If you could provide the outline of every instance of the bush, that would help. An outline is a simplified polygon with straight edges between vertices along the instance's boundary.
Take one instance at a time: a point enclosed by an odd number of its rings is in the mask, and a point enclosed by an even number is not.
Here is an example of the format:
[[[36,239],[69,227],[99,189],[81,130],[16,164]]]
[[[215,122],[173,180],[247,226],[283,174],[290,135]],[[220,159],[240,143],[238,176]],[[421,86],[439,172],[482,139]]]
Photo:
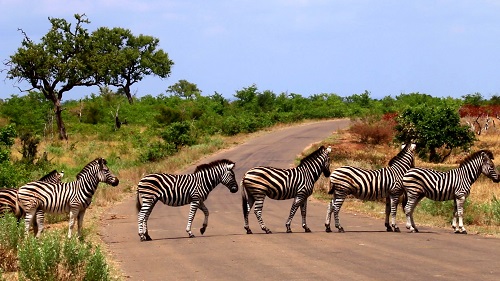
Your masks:
[[[4,217],[0,217],[0,270],[8,272],[17,271],[17,246],[24,237],[24,221],[18,224],[17,220],[12,213],[6,213]]]
[[[387,120],[381,120],[371,121],[366,119],[361,121],[358,121],[351,125],[349,132],[360,138],[360,142],[368,144],[387,144],[391,142],[394,137],[395,133],[394,129],[394,122]]]
[[[140,162],[155,162],[165,158],[166,157],[174,154],[178,151],[175,145],[171,143],[159,142],[160,141],[149,144],[141,154],[140,152],[139,158]]]
[[[75,237],[71,239],[62,239],[63,233],[47,232],[41,238],[28,237],[20,246],[18,251],[19,261],[19,280],[38,280],[109,280],[109,270],[104,257],[99,247],[94,247],[89,243],[81,242]]]

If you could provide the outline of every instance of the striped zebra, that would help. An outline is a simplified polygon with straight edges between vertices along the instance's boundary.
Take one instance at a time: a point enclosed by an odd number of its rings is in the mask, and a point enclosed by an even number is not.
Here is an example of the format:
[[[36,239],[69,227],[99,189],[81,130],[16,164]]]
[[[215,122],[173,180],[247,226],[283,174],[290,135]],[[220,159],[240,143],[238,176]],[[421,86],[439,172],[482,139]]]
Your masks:
[[[454,200],[454,215],[452,225],[455,233],[467,234],[463,224],[463,208],[465,200],[469,196],[472,184],[483,174],[492,180],[493,182],[498,183],[500,179],[493,162],[494,157],[492,152],[488,150],[480,150],[468,156],[460,163],[459,168],[453,169],[447,172],[441,172],[429,169],[419,168],[411,168],[405,175],[403,179],[403,187],[407,192],[408,198],[408,202],[405,208],[406,218],[407,219],[406,226],[411,232],[418,232],[413,219],[413,212],[417,204],[425,197],[435,201],[441,201]]]
[[[224,185],[233,193],[238,192],[238,187],[233,169],[236,163],[226,159],[221,159],[210,163],[197,166],[194,173],[181,175],[158,173],[146,175],[139,181],[137,191],[138,228],[138,232],[141,241],[147,241],[152,240],[148,233],[147,221],[155,205],[159,200],[167,205],[176,207],[190,204],[190,209],[186,231],[190,238],[194,238],[191,228],[197,209],[201,209],[205,215],[203,226],[200,230],[201,234],[203,235],[208,225],[209,212],[204,203],[211,191],[220,183]]]
[[[397,202],[395,199],[396,205],[391,206],[391,197],[398,199],[400,194],[396,195],[395,193],[401,185],[402,179],[404,175],[410,168],[414,167],[414,159],[415,143],[409,145],[405,145],[401,151],[389,161],[388,167],[375,170],[368,170],[350,166],[345,166],[335,169],[330,176],[330,189],[329,193],[334,195],[328,206],[325,224],[326,232],[331,232],[331,214],[334,213],[335,225],[339,232],[345,232],[339,221],[339,213],[342,205],[345,199],[348,195],[352,195],[356,198],[368,201],[372,201],[386,198],[386,212],[385,224],[387,232],[400,232],[395,221],[395,210],[392,220],[392,224],[389,224],[389,215],[392,209],[397,209]]]
[[[31,182],[19,188],[16,209],[23,209],[27,213],[25,218],[26,224],[25,229],[27,235],[31,224],[35,224],[35,219],[39,229],[35,233],[36,237],[39,237],[43,230],[44,213],[69,213],[68,239],[72,236],[72,231],[76,218],[78,221],[78,236],[81,236],[81,230],[86,209],[91,203],[92,197],[101,181],[116,187],[119,182],[118,178],[112,174],[107,166],[107,161],[102,158],[98,158],[88,163],[77,175],[76,181],[64,183]]]
[[[6,188],[4,189],[0,189],[0,214],[8,212],[16,213],[16,205],[18,189],[16,188]],[[56,170],[54,170],[49,173],[38,180],[39,181],[53,183],[60,183],[62,178],[64,174],[64,170],[60,173]],[[24,215],[24,211],[20,210],[20,213],[16,215],[19,221]]]
[[[251,208],[255,204],[254,212],[260,225],[261,229],[267,233],[272,233],[270,229],[266,227],[262,218],[262,212],[265,196],[277,200],[294,199],[286,225],[287,233],[292,232],[290,225],[297,210],[300,206],[302,218],[302,226],[306,232],[311,232],[306,222],[307,199],[312,194],[314,185],[321,175],[323,173],[326,178],[330,175],[330,159],[329,154],[331,151],[331,147],[321,147],[306,157],[302,159],[297,167],[289,169],[282,169],[270,167],[254,167],[246,172],[241,182],[242,192],[242,204],[245,227],[247,234],[253,234],[249,226],[248,217]]]

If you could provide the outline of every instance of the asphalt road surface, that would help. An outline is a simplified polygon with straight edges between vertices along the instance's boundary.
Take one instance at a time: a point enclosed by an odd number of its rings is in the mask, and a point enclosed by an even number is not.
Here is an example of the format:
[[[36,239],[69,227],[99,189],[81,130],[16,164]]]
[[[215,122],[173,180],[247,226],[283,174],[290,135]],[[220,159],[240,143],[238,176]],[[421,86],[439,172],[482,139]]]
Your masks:
[[[134,197],[114,206],[104,218],[101,232],[110,251],[129,280],[363,280],[500,280],[500,240],[476,235],[454,235],[451,230],[419,227],[420,233],[407,233],[403,222],[399,222],[402,233],[386,233],[383,221],[341,211],[340,217],[346,233],[326,233],[324,227],[327,204],[310,199],[308,203],[308,225],[313,233],[304,233],[301,224],[300,211],[296,214],[292,224],[293,233],[286,233],[285,224],[292,201],[288,200],[281,201],[266,199],[263,211],[263,219],[274,234],[262,233],[252,209],[249,216],[250,224],[254,234],[247,236],[244,227],[240,192],[232,194],[221,184],[210,195],[205,203],[210,212],[208,228],[203,236],[199,232],[203,219],[203,213],[199,210],[193,224],[193,232],[197,237],[190,239],[185,231],[189,207],[172,207],[157,203],[148,222],[149,232],[153,240],[148,242],[139,241]],[[203,163],[225,158],[236,162],[235,172],[238,182],[248,169],[260,165],[288,168],[292,166],[297,155],[308,145],[324,139],[340,128],[347,126],[347,120],[332,120],[293,127],[262,135],[235,148],[205,159]],[[193,172],[194,166],[185,171]]]

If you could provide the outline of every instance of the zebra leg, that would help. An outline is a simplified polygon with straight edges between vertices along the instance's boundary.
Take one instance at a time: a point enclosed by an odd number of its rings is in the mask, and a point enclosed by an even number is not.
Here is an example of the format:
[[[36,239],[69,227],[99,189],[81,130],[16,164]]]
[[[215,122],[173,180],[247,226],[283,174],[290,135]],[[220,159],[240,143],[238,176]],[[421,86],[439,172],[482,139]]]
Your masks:
[[[43,210],[39,210],[41,209],[37,210],[35,214],[35,218],[33,220],[33,231],[36,237],[39,237],[44,227],[43,222],[44,224],[44,214]]]
[[[255,203],[254,212],[257,218],[259,224],[262,230],[266,232],[267,234],[271,234],[272,233],[270,229],[265,226],[262,216],[262,212],[264,200],[265,197],[261,199],[255,199]]]
[[[335,222],[335,227],[339,230],[337,231],[342,233],[345,232],[343,228],[340,224],[339,217],[339,213],[342,205],[344,201],[345,197],[339,198],[339,196],[335,196],[335,202],[333,202],[333,210]]]
[[[333,211],[333,207],[334,199],[332,199],[329,204],[328,204],[326,217],[325,222],[325,231],[328,232],[332,232],[330,225],[331,223],[331,215]]]
[[[150,241],[152,240],[148,233],[147,222],[150,215],[157,201],[155,200],[150,200],[152,199],[147,200],[143,199],[142,204],[138,213],[138,227],[139,231],[138,231],[140,238],[141,241]]]
[[[81,240],[82,238],[82,234],[83,222],[86,209],[79,211],[77,218],[78,224],[78,230],[77,228],[78,234],[78,238],[79,236]]]
[[[455,229],[455,233],[462,234],[467,234],[467,232],[463,224],[463,208],[465,201],[465,196],[461,196],[456,198],[457,211],[458,221],[458,229]]]
[[[203,224],[203,226],[200,230],[200,233],[203,235],[206,230],[207,225],[208,227],[208,222],[209,212],[207,208],[202,201],[200,204],[200,208],[203,212],[205,216]]]
[[[76,209],[72,209],[70,210],[69,219],[68,234],[68,238],[71,238],[72,234],[72,231],[76,220],[79,214],[78,210]]]
[[[250,211],[254,204],[255,200],[253,197],[254,196],[250,196],[242,195],[246,197],[243,198],[243,205],[244,223],[245,223],[244,228],[246,229],[247,233],[248,234],[252,234],[252,232],[249,226],[249,220],[248,218]],[[246,190],[243,190],[241,191],[246,193]]]
[[[197,200],[190,203],[190,212],[188,217],[188,221],[186,229],[186,231],[188,234],[190,238],[194,238],[196,236],[192,233],[191,229],[192,223],[196,214],[197,209],[201,206],[200,205]]]
[[[399,200],[400,194],[393,194],[395,195],[391,195],[389,199],[390,203],[391,223],[391,232],[393,227],[394,231],[395,232],[400,232],[400,230],[398,226],[396,225],[397,207],[399,203]]]
[[[385,223],[386,231],[389,232],[393,232],[393,230],[390,224],[389,223],[389,215],[391,211],[391,201],[389,197],[387,197],[386,200],[385,217]]]
[[[293,218],[299,206],[302,206],[302,200],[297,198],[295,198],[294,203],[293,201],[292,206],[290,212],[289,217],[286,223],[287,233],[292,233],[291,226],[290,227]]]
[[[454,210],[452,223],[452,227],[455,232],[457,229],[458,224],[458,220],[457,203],[455,198],[454,201]]]
[[[411,197],[413,196],[408,195],[408,200],[407,204],[405,208],[405,212],[407,221],[406,224],[406,228],[410,230],[410,232],[415,233],[419,232],[415,225],[413,217],[413,213],[416,206],[423,197],[423,195],[417,198]]]
[[[302,226],[304,229],[306,233],[311,232],[311,231],[307,225],[306,221],[307,207],[307,199],[305,199],[303,204],[300,206],[302,218]]]
[[[26,211],[25,220],[25,235],[28,236],[30,228],[30,227],[34,221],[35,220],[36,212]],[[37,232],[35,232],[34,234],[36,237]]]

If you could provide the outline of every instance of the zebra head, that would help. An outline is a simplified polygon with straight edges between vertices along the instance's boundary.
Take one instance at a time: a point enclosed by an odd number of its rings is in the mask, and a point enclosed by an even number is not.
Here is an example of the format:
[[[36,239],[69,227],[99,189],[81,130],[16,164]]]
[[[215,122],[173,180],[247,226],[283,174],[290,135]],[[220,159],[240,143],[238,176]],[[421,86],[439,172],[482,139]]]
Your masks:
[[[493,154],[492,152],[488,150],[483,150],[485,151],[481,151],[482,159],[482,168],[481,166],[482,173],[496,183],[500,182],[500,179],[495,167],[495,166],[492,160],[494,159]]]
[[[100,182],[104,182],[105,183],[114,186],[118,186],[119,182],[118,178],[110,172],[109,168],[107,166],[107,161],[103,158],[98,158],[95,160],[97,163],[97,176]]]
[[[235,165],[235,163],[228,160],[225,164],[227,169],[222,176],[222,180],[221,183],[227,187],[230,191],[232,193],[236,193],[238,190],[238,186],[233,169]]]

